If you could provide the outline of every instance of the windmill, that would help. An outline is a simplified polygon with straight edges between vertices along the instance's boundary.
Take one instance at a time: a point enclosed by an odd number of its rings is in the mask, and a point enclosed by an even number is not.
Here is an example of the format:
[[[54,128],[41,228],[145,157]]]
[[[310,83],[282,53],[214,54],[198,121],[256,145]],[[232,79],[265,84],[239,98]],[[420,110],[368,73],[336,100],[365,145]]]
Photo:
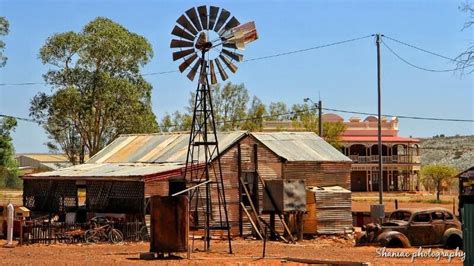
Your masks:
[[[198,72],[199,74],[194,101],[194,108],[186,161],[185,178],[188,186],[195,186],[189,197],[191,205],[190,209],[193,226],[204,229],[205,237],[205,250],[209,250],[210,246],[211,229],[226,230],[229,243],[229,253],[232,253],[229,219],[218,143],[216,124],[211,94],[211,86],[217,84],[216,67],[221,80],[224,81],[228,79],[227,69],[234,73],[238,70],[237,63],[243,61],[243,55],[236,50],[244,50],[246,44],[258,39],[254,21],[242,24],[226,9],[213,6],[208,7],[204,5],[191,8],[178,18],[172,32],[175,38],[171,40],[170,47],[174,49],[173,56],[174,61],[180,60],[179,69],[181,73],[187,72],[188,79],[194,81]],[[201,185],[206,186],[203,192]],[[213,206],[217,204],[217,209]]]

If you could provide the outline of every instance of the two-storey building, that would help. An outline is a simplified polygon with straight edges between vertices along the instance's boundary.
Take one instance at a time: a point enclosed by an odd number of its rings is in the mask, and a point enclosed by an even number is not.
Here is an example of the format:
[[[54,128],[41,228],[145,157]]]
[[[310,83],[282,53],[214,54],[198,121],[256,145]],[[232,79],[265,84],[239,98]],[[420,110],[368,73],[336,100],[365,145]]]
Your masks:
[[[353,117],[346,121],[341,117],[335,114],[324,114],[322,119],[326,122],[343,122],[347,127],[341,137],[341,141],[342,147],[340,151],[353,160],[351,178],[351,191],[379,191],[380,178],[378,172],[378,119],[373,116],[369,116],[362,120],[357,117]],[[398,136],[398,120],[396,117],[389,119],[382,117],[382,154],[384,186],[384,191],[413,191],[419,189],[420,153],[419,140],[414,138]]]

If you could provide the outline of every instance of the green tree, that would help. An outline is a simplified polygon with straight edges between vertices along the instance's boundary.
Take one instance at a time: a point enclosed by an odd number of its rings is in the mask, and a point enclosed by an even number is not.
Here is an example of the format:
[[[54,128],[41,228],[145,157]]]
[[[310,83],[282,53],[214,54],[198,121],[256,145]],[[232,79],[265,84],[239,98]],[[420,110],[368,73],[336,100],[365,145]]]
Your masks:
[[[327,142],[337,149],[339,149],[342,147],[340,141],[342,133],[346,130],[347,126],[342,122],[323,122],[323,137],[325,140]]]
[[[51,94],[39,93],[31,100],[30,115],[42,124],[47,133],[50,140],[48,147],[64,151],[72,163],[82,163],[84,151],[92,156],[120,134],[156,132],[158,128],[151,106],[151,96],[152,86],[140,75],[140,68],[149,62],[153,55],[152,48],[150,44],[144,37],[129,31],[122,26],[107,18],[99,17],[89,23],[79,32],[68,32],[55,34],[49,38],[40,50],[39,56],[43,64],[53,67],[44,76],[45,82],[54,88]]]
[[[264,116],[268,115],[267,114],[266,106],[264,105],[258,97],[254,96],[252,100],[251,104],[247,113],[247,117],[248,119],[243,123],[242,128],[242,129],[250,131],[254,131],[257,132],[262,130],[263,126]]]
[[[17,125],[16,119],[7,117],[0,120],[0,186],[3,186],[15,188],[21,187],[21,181],[18,177],[18,165],[14,157],[15,151],[12,142],[11,134],[14,130]]]
[[[0,36],[4,36],[8,34],[9,32],[9,23],[8,21],[4,16],[0,17]],[[0,41],[0,67],[4,67],[8,58],[5,56],[4,56],[3,52],[5,48],[5,44],[1,39]]]
[[[317,111],[314,107],[310,106],[306,103],[302,104],[294,104],[291,109],[293,113],[291,119],[293,122],[293,127],[298,128],[303,128],[309,131],[316,132],[318,132],[318,118]]]
[[[290,115],[288,115],[289,111],[287,106],[285,102],[279,101],[281,102],[271,102],[269,106],[268,107],[268,113],[270,117],[266,120],[271,121],[286,121],[290,119]]]
[[[319,134],[319,120],[318,111],[314,107],[309,105],[305,103],[306,104],[296,104],[292,106],[292,112],[295,112],[291,118],[294,128],[303,128],[306,130],[314,132]],[[323,139],[337,149],[341,147],[340,139],[341,135],[346,129],[346,125],[342,122],[323,122]]]
[[[215,112],[217,121],[221,121],[218,125],[219,130],[223,131],[240,129],[243,122],[242,121],[246,116],[246,110],[249,99],[248,91],[243,84],[233,84],[229,82],[225,84],[222,89],[219,84],[213,88],[212,97],[213,105]]]
[[[446,165],[431,164],[426,166],[422,167],[421,172],[421,182],[427,189],[436,191],[437,200],[440,201],[440,193],[443,185],[450,185],[454,180],[453,176],[455,176],[457,172],[456,168]]]
[[[218,84],[211,88],[211,95],[214,112],[214,117],[216,121],[216,126],[219,131],[225,131],[241,129],[247,114],[247,110],[246,110],[249,99],[248,91],[243,84],[233,84],[229,82],[222,87]],[[193,109],[194,111],[194,103],[196,95],[195,92],[191,92],[188,101],[188,106],[186,106],[186,113],[175,112],[170,117],[174,125],[180,125],[177,127],[173,127],[172,131],[188,130],[191,128]],[[165,121],[163,119],[161,123],[162,125]],[[164,119],[168,119],[165,114]]]
[[[178,112],[180,111],[175,111],[175,112],[170,115],[171,114],[166,113],[162,119],[160,123],[160,126],[161,132],[188,131],[191,129],[192,119],[192,114],[184,113]]]

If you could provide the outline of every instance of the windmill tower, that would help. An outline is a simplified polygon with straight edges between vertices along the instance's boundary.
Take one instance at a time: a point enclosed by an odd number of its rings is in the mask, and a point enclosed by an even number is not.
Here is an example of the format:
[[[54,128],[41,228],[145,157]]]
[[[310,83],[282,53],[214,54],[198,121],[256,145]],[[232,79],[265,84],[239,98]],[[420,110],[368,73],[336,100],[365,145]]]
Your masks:
[[[217,84],[216,67],[222,81],[228,80],[227,69],[234,73],[238,70],[236,63],[243,61],[243,55],[236,51],[244,49],[245,45],[258,38],[254,21],[242,24],[225,9],[213,6],[201,6],[191,8],[178,18],[171,34],[178,39],[172,39],[170,47],[176,50],[173,54],[173,61],[181,60],[179,69],[181,73],[187,71],[188,80],[194,81],[197,73],[199,73],[194,101],[193,115],[186,162],[185,179],[189,187],[198,185],[190,194],[190,201],[191,223],[194,227],[204,229],[205,237],[205,250],[209,250],[210,246],[211,229],[226,230],[229,243],[229,253],[232,253],[229,218],[218,143],[217,130],[211,93],[212,85]]]

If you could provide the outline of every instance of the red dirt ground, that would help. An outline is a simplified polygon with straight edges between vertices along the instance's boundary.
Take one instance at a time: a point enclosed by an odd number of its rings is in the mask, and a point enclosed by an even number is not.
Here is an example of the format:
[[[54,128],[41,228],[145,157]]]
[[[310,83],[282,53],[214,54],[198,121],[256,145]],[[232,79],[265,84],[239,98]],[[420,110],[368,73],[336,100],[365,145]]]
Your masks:
[[[227,254],[227,241],[211,241],[211,252],[207,253],[197,251],[192,253],[191,260],[186,259],[174,260],[156,260],[150,261],[138,260],[140,253],[148,251],[149,243],[127,243],[119,245],[101,244],[94,244],[90,245],[76,244],[69,245],[63,244],[44,245],[40,244],[10,248],[0,248],[0,264],[11,265],[23,265],[27,264],[40,265],[94,265],[101,264],[128,265],[132,264],[143,265],[149,265],[158,263],[169,265],[224,265],[304,265],[306,264],[291,262],[283,258],[287,257],[311,259],[316,260],[327,260],[369,262],[373,265],[402,265],[411,263],[409,258],[378,258],[376,251],[377,247],[353,247],[353,240],[337,239],[330,237],[306,240],[293,244],[286,244],[279,242],[267,242],[266,259],[261,259],[263,245],[261,241],[236,239],[233,243],[234,255]],[[449,264],[446,258],[442,258],[438,261],[434,258],[418,258],[413,262],[418,265]],[[417,252],[416,248],[409,249],[389,249],[389,251],[400,251]],[[451,265],[462,265],[460,258],[453,258]],[[202,248],[203,244],[201,241],[195,241],[195,248]],[[185,258],[187,254],[179,253],[175,255]],[[5,240],[0,240],[0,245],[4,246]]]

